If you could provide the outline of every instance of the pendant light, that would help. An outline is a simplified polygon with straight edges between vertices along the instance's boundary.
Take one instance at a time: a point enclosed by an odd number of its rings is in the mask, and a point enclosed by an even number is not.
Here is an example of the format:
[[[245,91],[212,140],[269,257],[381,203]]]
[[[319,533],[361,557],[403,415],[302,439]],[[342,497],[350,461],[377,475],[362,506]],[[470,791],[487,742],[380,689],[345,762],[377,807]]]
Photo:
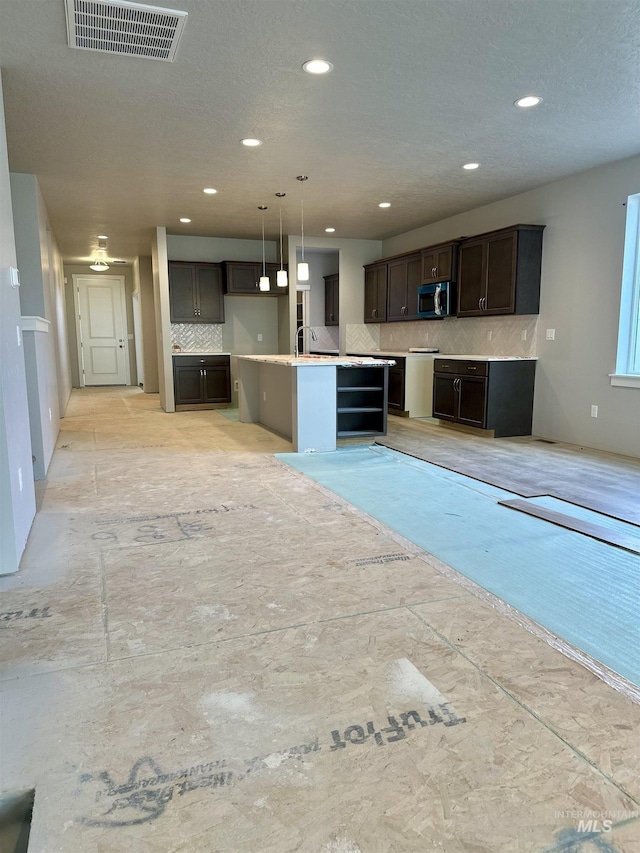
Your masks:
[[[279,227],[280,249],[280,269],[277,270],[276,281],[278,287],[288,287],[288,275],[283,266],[283,238],[282,215],[282,209],[280,203],[279,212]],[[286,193],[279,192],[281,193],[276,193],[276,197],[280,199],[286,196]]]
[[[265,236],[264,215],[264,211],[268,210],[267,206],[259,206],[258,209],[262,211],[262,275],[259,280],[259,290],[262,292],[268,292],[270,289],[270,280],[266,274],[265,251]]]
[[[302,175],[297,176],[297,180],[301,182],[301,261],[297,266],[297,277],[298,281],[309,281],[309,265],[304,260],[304,216],[303,205],[302,188],[303,184],[308,178],[307,176]]]

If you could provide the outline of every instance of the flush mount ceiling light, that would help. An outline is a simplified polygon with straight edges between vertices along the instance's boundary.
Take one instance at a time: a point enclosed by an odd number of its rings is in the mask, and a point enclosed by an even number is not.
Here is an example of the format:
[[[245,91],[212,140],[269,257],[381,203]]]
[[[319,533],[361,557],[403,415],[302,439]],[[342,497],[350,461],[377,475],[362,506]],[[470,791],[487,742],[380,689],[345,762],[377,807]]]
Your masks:
[[[334,233],[336,229],[332,227],[327,227],[329,228],[325,228],[325,232],[328,233]]]
[[[520,98],[514,101],[514,105],[521,108],[528,108],[536,106],[541,103],[543,99],[541,97],[533,95],[529,95]]]
[[[302,66],[303,70],[308,73],[318,75],[322,75],[330,72],[333,68],[332,63],[322,59],[314,59],[305,62]]]
[[[478,169],[480,164],[478,163],[472,163],[474,162],[470,163],[464,164],[462,168],[465,170],[469,170],[469,171]]]
[[[104,260],[100,259],[96,259],[93,264],[90,265],[90,269],[101,272],[109,269],[108,264]]]
[[[270,282],[268,277],[266,274],[265,249],[265,236],[264,213],[268,208],[265,206],[259,206],[258,208],[262,213],[262,275],[259,280],[259,290],[262,292],[268,292],[270,289]]]
[[[298,281],[309,281],[309,265],[304,260],[304,220],[303,201],[302,190],[304,183],[309,178],[305,175],[301,175],[297,176],[297,180],[301,182],[301,262],[297,264],[297,277]]]
[[[276,283],[278,287],[284,287],[288,286],[288,275],[283,266],[283,238],[282,215],[282,209],[280,203],[279,212],[279,228],[280,250],[280,269],[277,270],[276,277]],[[276,193],[276,197],[280,199],[284,198],[287,194],[280,192]]]
[[[241,140],[242,144],[247,147],[257,147],[262,145],[262,141],[258,139],[254,138],[245,138]]]
[[[204,188],[203,191],[206,194],[215,194],[217,193],[217,189],[213,188]]]
[[[180,218],[180,220],[181,223],[190,223],[191,221],[191,219],[189,218],[184,217]]]
[[[387,202],[382,202],[377,205],[381,208],[389,208],[391,205],[391,203]]]

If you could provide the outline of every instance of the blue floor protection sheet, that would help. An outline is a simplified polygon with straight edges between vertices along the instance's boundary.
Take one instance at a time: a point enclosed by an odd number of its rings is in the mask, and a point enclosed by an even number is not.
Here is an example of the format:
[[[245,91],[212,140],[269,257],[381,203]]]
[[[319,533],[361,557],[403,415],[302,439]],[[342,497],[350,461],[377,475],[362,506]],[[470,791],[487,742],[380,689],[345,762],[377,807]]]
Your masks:
[[[498,504],[518,495],[381,446],[353,446],[322,454],[276,454],[279,458],[413,542],[561,638],[640,687],[640,556]],[[590,512],[575,507],[576,518]]]

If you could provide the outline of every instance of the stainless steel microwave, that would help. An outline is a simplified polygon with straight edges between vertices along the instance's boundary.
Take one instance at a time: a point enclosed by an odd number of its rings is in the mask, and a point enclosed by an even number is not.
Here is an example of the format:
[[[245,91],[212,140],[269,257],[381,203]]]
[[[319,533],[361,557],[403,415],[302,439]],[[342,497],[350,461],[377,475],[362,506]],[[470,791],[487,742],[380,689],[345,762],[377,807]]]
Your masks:
[[[418,302],[417,313],[420,318],[427,319],[436,319],[445,317],[455,313],[455,294],[454,290],[455,286],[453,282],[441,282],[434,284],[428,284],[420,286],[418,290]]]

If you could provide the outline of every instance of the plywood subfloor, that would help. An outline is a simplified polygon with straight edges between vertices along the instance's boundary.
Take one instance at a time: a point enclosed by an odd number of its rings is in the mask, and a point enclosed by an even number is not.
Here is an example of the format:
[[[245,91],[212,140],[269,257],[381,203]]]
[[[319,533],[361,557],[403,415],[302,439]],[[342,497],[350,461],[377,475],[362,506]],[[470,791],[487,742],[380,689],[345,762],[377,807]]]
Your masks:
[[[229,851],[334,851],[338,853],[422,851],[549,851],[595,849],[631,853],[640,850],[640,707],[439,571],[438,562],[272,457],[291,445],[256,425],[232,423],[215,411],[166,415],[155,397],[130,389],[87,389],[73,394],[20,571],[0,581],[0,629],[2,725],[0,790],[36,788],[30,853]]]

